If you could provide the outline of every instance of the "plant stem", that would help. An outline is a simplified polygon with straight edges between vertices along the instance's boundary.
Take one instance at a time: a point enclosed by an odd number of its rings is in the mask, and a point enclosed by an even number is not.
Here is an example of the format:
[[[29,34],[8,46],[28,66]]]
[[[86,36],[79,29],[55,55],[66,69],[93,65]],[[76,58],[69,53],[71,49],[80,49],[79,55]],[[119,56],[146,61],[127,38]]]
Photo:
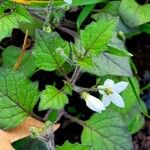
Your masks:
[[[78,37],[77,33],[69,29],[62,26],[57,26],[56,28],[74,37],[75,39],[77,37],[78,39]]]
[[[63,115],[67,118],[73,121],[74,122],[78,123],[79,124],[84,127],[86,126],[85,122],[77,118],[72,116],[69,114],[65,112],[64,113]]]
[[[46,143],[48,150],[55,150],[54,142],[52,145],[52,141],[48,140],[50,141],[46,142]]]
[[[42,21],[45,21],[45,17],[42,16],[35,12],[31,11],[29,11],[31,15],[37,18]]]
[[[44,120],[47,121],[49,116],[49,115],[52,111],[53,110],[49,109],[44,117]]]
[[[67,75],[63,67],[60,67],[60,69],[63,73],[65,79],[69,82],[71,82],[71,80]]]
[[[73,85],[73,90],[77,92],[77,93],[86,92],[97,92],[97,91],[101,89],[99,88],[92,88],[94,87],[90,88],[86,88],[75,85]],[[102,88],[102,90],[103,90],[103,89]]]
[[[31,11],[36,12],[34,11],[42,12],[40,11],[48,12],[48,9],[46,8],[36,8],[28,7],[27,10],[29,11]]]
[[[64,109],[65,108],[61,109],[58,113],[58,114],[57,118],[54,123],[57,123],[64,114],[65,113]]]
[[[71,78],[71,83],[74,84],[75,84],[78,79],[81,69],[80,66],[76,66],[75,70]]]

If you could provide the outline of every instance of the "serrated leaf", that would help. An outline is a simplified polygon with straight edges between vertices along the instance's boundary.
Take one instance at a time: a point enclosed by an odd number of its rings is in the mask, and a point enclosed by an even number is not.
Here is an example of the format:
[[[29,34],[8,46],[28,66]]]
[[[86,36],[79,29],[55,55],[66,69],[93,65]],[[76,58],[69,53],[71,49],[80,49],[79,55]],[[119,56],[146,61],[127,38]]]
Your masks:
[[[66,142],[61,146],[57,146],[56,150],[90,150],[90,146],[84,145],[78,143],[72,144],[67,141],[68,142]]]
[[[89,58],[91,57],[86,57],[78,62],[81,67],[83,70],[92,74],[94,74],[98,76],[112,75],[121,76],[131,76],[132,74],[132,72],[129,63],[129,58],[127,57],[121,57],[110,54],[103,52],[97,57]]]
[[[54,32],[50,33],[42,32],[44,31],[37,30],[36,35],[35,46],[33,50],[33,55],[35,59],[35,63],[38,68],[48,71],[52,71],[58,69],[65,63],[66,59],[63,57],[62,56],[62,52],[64,56],[65,54],[66,56],[66,58],[69,54],[70,48],[69,49],[69,44],[60,37],[58,33]]]
[[[140,25],[145,23],[150,22],[150,4],[141,5],[139,4],[134,0],[122,0],[120,6],[119,10],[121,17],[126,24],[131,27],[136,27]]]
[[[118,33],[121,31],[123,34],[124,32],[124,34],[137,32],[137,29],[128,27],[119,17],[118,19],[117,30],[115,34],[118,34],[118,35],[116,36],[120,38],[121,37]],[[106,12],[102,10],[98,13],[93,15],[92,14],[92,18],[97,21],[98,20],[102,18],[110,18],[111,17],[115,18],[117,17],[113,16],[113,14],[108,13],[110,12]],[[119,2],[121,1],[116,1]]]
[[[60,90],[59,90],[53,86],[48,85],[47,87],[46,85],[46,89],[41,93],[41,99],[39,107],[40,110],[44,110],[49,108],[54,109],[60,109],[64,107],[64,105],[68,103],[68,99],[64,92]]]
[[[124,123],[119,114],[111,111],[106,110],[100,114],[96,114],[91,117],[88,121],[86,121],[84,129],[82,135],[82,144],[87,144],[92,146],[92,149],[90,150],[100,150],[98,149],[105,150],[132,150],[132,139]]]
[[[11,35],[12,29],[15,28],[19,28],[19,23],[24,22],[28,22],[30,23],[32,19],[30,15],[25,8],[20,5],[16,5],[15,7],[11,6],[11,4],[9,5],[1,5],[0,8],[0,34],[1,32],[0,36],[0,40],[1,40],[6,37]],[[10,12],[6,13],[4,12],[7,10],[9,10],[10,8]]]
[[[15,64],[21,52],[20,48],[15,47],[11,46],[7,48],[3,51],[2,55],[3,61],[3,66],[5,67],[9,67],[13,68],[13,67]],[[23,59],[21,63],[21,65],[18,70],[18,71],[23,72],[24,72],[26,76],[31,76],[34,72],[36,70],[36,66],[35,66],[31,51],[27,51],[23,57]]]
[[[92,23],[85,28],[85,30],[82,30],[81,33],[81,40],[83,45],[87,52],[91,53],[92,54],[96,55],[103,51],[107,49],[107,46],[110,40],[113,35],[117,25],[117,19],[113,17],[108,17],[110,18],[101,18],[99,21],[95,22]]]
[[[37,84],[31,83],[22,73],[18,73],[8,68],[2,68],[1,66],[0,71],[0,128],[3,129],[7,129],[15,127],[21,123],[30,115],[32,115],[32,111],[38,99],[39,95]]]

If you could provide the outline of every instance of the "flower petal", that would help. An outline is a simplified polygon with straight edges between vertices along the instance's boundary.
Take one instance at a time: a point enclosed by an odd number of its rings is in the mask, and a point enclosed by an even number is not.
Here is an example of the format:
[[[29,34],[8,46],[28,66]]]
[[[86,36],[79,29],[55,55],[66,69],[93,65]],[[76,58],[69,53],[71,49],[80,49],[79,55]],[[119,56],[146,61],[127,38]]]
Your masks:
[[[104,95],[102,99],[102,101],[105,107],[106,107],[110,104],[111,100],[111,97],[106,95]]]
[[[107,87],[113,87],[115,83],[114,82],[113,80],[109,79],[108,79],[104,82],[104,86]]]
[[[113,88],[114,92],[119,93],[126,89],[128,85],[128,82],[122,81],[117,83],[116,83]]]
[[[104,90],[101,90],[106,88],[103,86],[97,86],[98,89],[101,89],[97,91],[99,92],[99,93],[103,95],[105,94]]]
[[[111,99],[112,103],[114,103],[116,106],[121,107],[125,107],[125,106],[124,102],[122,98],[118,93],[115,93],[111,95]]]
[[[98,112],[102,112],[100,111],[105,110],[105,107],[103,103],[97,98],[91,95],[89,95],[85,101],[86,101],[86,105],[92,110]]]

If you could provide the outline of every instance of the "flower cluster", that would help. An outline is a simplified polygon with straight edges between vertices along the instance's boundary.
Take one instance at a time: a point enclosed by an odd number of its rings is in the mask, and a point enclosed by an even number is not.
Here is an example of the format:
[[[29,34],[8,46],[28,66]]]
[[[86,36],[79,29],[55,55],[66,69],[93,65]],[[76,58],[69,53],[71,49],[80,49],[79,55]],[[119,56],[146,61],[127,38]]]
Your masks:
[[[122,81],[115,84],[113,80],[109,79],[107,79],[104,83],[104,85],[101,85],[97,86],[98,90],[99,93],[103,95],[102,100],[102,101],[86,92],[83,92],[81,95],[81,96],[86,102],[87,107],[88,107],[92,110],[100,113],[101,111],[105,110],[105,109],[111,102],[117,106],[120,107],[125,107],[124,101],[123,100],[121,96],[120,95],[121,92],[127,88],[128,84],[128,82]]]

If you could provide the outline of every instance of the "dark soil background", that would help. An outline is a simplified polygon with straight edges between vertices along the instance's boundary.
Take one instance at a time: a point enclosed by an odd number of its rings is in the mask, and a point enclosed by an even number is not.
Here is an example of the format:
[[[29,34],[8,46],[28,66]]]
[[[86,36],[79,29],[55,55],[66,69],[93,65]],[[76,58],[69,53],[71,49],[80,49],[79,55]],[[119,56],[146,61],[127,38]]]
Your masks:
[[[139,80],[141,88],[145,86],[146,84],[150,82],[150,34],[142,33],[141,34],[134,36],[131,38],[126,40],[126,45],[128,49],[134,56],[133,55],[133,60],[136,65],[138,72],[137,76]],[[65,142],[64,141],[68,140],[72,143],[76,142],[80,142],[80,136],[82,132],[82,126],[79,125],[64,117],[63,117],[58,121],[61,123],[61,127],[55,133],[55,138],[56,144],[61,145]],[[70,97],[71,101],[70,102],[65,108],[66,111],[70,114],[74,116],[78,116],[81,120],[86,120],[94,113],[89,109],[87,108],[84,101],[80,100],[80,96],[78,94],[74,93],[73,92],[73,96]],[[53,84],[54,80],[56,83],[56,87],[59,89],[63,86],[62,77],[56,75],[55,72],[37,71],[31,78],[32,81],[39,81],[39,89],[41,92],[44,88],[45,90],[45,85],[49,84]],[[134,146],[134,150],[149,150],[150,148],[150,121],[147,117],[146,120],[144,127],[137,134],[133,135]],[[24,37],[25,36],[23,32],[17,29],[13,29],[11,37],[4,38],[0,43],[0,52],[2,52],[2,49],[12,45],[19,47],[21,47],[23,43]],[[90,86],[94,85],[96,81],[95,77],[91,76],[88,74],[82,74],[80,78],[77,83],[78,85],[83,86]],[[77,18],[79,13],[80,13],[80,9],[75,9],[66,13],[66,19],[72,21],[72,26],[70,26],[70,29],[76,31],[75,24]],[[150,108],[150,90],[145,90],[143,94],[141,96],[145,103],[147,104],[148,108]],[[73,37],[68,34],[64,32],[58,28],[54,29],[66,40],[71,41],[73,41]],[[47,111],[45,111],[39,112],[37,108],[38,108],[38,103],[33,111],[39,116],[43,118]],[[32,38],[28,37],[29,43],[29,50],[34,44],[34,42]],[[88,24],[91,20],[86,20],[84,24]],[[143,3],[144,2],[139,0],[140,4],[145,4]],[[70,77],[71,75],[73,73],[70,73]]]

